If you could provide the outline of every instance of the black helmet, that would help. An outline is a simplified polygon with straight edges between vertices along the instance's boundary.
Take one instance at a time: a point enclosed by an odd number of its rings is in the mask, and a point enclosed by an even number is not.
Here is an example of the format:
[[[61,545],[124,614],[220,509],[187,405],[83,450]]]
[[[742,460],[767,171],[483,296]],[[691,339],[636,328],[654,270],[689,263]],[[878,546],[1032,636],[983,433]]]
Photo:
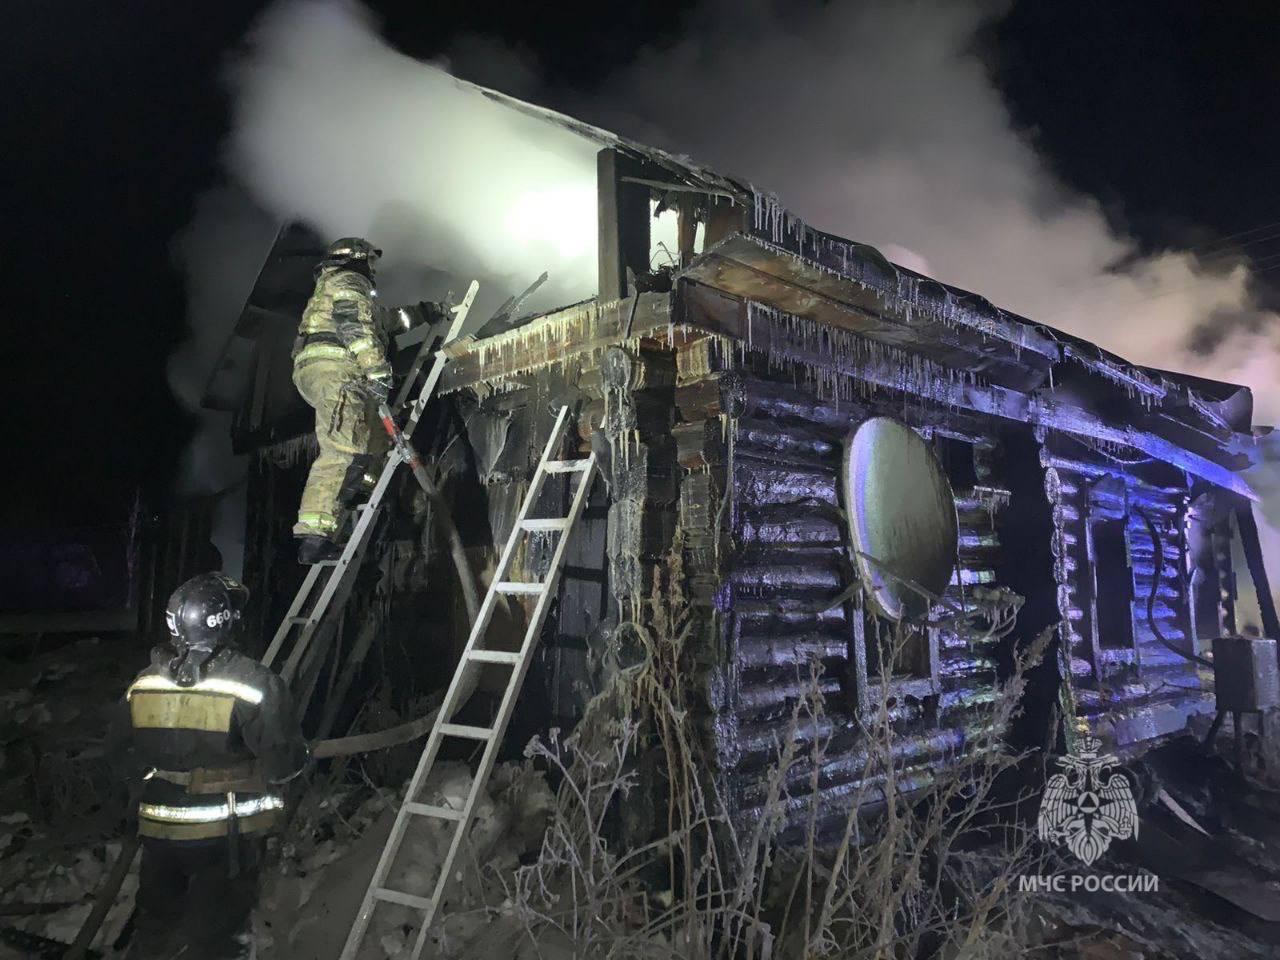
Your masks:
[[[381,257],[382,251],[371,244],[365,239],[357,237],[346,237],[333,242],[326,251],[322,266],[346,266],[363,263],[371,270],[377,259]]]
[[[172,594],[166,610],[166,621],[170,635],[170,642],[179,655],[170,668],[176,673],[185,662],[190,661],[194,671],[216,651],[235,642],[250,593],[244,585],[220,573],[203,573],[187,581]],[[198,679],[191,670],[192,682]]]

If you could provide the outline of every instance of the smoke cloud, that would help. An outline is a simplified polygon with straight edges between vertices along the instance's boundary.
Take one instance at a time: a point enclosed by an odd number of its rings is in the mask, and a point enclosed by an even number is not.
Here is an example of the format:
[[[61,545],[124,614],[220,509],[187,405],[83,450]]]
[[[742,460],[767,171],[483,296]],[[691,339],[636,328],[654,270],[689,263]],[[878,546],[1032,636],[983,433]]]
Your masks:
[[[1280,421],[1274,316],[1254,306],[1247,263],[1204,263],[1185,250],[1142,257],[1135,241],[1112,230],[1095,200],[1067,188],[1019,129],[974,47],[977,33],[1001,8],[986,2],[878,2],[825,6],[713,0],[695,12],[680,42],[649,52],[609,81],[600,95],[571,104],[574,112],[630,135],[687,154],[776,192],[786,206],[822,229],[879,246],[892,256],[1031,318],[1082,336],[1137,362],[1252,385],[1260,422]],[[389,269],[412,282],[417,272],[488,276],[510,289],[548,268],[552,276],[540,299],[553,305],[594,294],[595,143],[502,106],[457,83],[443,68],[410,59],[387,46],[364,8],[343,0],[283,0],[262,17],[230,74],[236,102],[229,166],[259,205],[279,217],[300,216],[328,235],[362,234],[382,244]],[[533,85],[524,62],[493,44],[467,40],[453,60],[462,73],[512,77],[523,93]]]
[[[892,258],[1033,319],[1081,336],[1136,362],[1250,385],[1255,395],[1255,422],[1280,423],[1275,317],[1254,305],[1248,262],[1202,261],[1185,249],[1144,256],[1134,240],[1111,227],[1094,199],[1069,189],[1014,121],[975,45],[979,32],[1003,7],[975,0],[829,4],[712,0],[690,14],[678,42],[643,54],[588,98],[540,90],[525,61],[490,41],[469,38],[452,52],[456,71],[532,99],[555,99],[565,110],[630,136],[685,154],[777,193],[782,203],[820,229],[878,246]],[[547,269],[552,279],[532,306],[552,306],[591,296],[595,290],[594,144],[498,105],[456,83],[442,68],[409,59],[384,44],[367,12],[350,2],[285,0],[267,11],[230,74],[236,102],[229,168],[259,205],[280,219],[299,215],[327,235],[368,234],[387,251],[383,296],[399,301],[438,296],[477,275],[491,305]],[[1280,523],[1280,483],[1267,475],[1267,519]]]
[[[232,453],[230,430],[231,415],[202,408],[200,403],[213,367],[227,341],[271,245],[277,228],[275,218],[265,212],[240,188],[225,186],[207,192],[199,199],[193,223],[174,240],[174,256],[186,274],[188,340],[171,356],[167,371],[171,391],[196,420],[195,434],[182,458],[177,486],[180,494],[193,497],[218,495],[214,508],[212,540],[224,559],[224,570],[233,576],[240,576],[244,542],[245,488],[243,483],[245,460]]]
[[[443,295],[442,285],[465,286],[473,276],[480,278],[486,306],[497,303],[547,270],[551,277],[528,306],[564,304],[594,296],[596,285],[595,143],[502,106],[461,85],[442,69],[393,52],[381,39],[366,12],[351,3],[290,1],[274,6],[251,32],[247,54],[232,68],[236,125],[230,152],[232,169],[268,210],[305,219],[326,236],[360,235],[372,238],[386,251],[378,282],[383,298],[402,301]]]
[[[1097,202],[1063,184],[1025,132],[1016,129],[1007,105],[976,49],[979,29],[1002,13],[1003,5],[983,2],[871,2],[825,5],[715,0],[696,11],[676,45],[648,52],[611,82],[602,98],[579,105],[588,119],[708,163],[778,193],[781,203],[820,229],[871,244],[902,265],[980,294],[1004,308],[1089,340],[1140,364],[1248,385],[1254,393],[1256,424],[1280,424],[1280,372],[1276,316],[1255,305],[1248,262],[1204,261],[1181,249],[1143,257],[1135,241],[1110,227]],[[1260,533],[1273,577],[1280,573],[1280,451],[1249,475],[1264,501]],[[1241,575],[1241,613],[1258,622],[1250,580]]]
[[[1085,338],[1139,363],[1249,384],[1255,389],[1259,423],[1280,422],[1280,391],[1276,391],[1275,317],[1257,310],[1251,299],[1247,264],[1210,268],[1185,251],[1142,257],[1134,240],[1111,230],[1097,203],[1062,184],[1025,134],[1014,127],[1008,108],[975,49],[978,30],[1001,11],[991,3],[951,2],[778,5],[752,1],[705,6],[674,47],[649,52],[613,82],[594,116],[608,126],[633,130],[776,192],[784,205],[819,228],[877,246],[893,258],[911,254],[936,278],[978,293],[1007,309]],[[1213,341],[1203,334],[1210,325],[1220,338],[1211,354],[1193,348]]]

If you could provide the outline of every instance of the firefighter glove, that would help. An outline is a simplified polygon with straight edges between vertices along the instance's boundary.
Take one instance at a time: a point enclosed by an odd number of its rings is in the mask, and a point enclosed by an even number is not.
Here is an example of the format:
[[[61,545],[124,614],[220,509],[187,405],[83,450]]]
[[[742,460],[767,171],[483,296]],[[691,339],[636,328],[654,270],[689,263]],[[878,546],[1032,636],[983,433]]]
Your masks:
[[[392,384],[390,371],[383,372],[379,371],[366,376],[365,386],[369,395],[378,401],[384,403],[389,399]]]

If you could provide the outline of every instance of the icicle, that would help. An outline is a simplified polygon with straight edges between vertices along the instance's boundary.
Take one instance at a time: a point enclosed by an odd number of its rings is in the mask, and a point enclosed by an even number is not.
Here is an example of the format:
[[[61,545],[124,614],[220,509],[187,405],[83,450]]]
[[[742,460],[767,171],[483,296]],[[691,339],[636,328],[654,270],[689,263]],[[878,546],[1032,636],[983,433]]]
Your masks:
[[[308,433],[292,439],[260,448],[256,453],[259,462],[266,462],[283,469],[289,469],[300,463],[313,461],[318,453],[318,445],[314,433]]]

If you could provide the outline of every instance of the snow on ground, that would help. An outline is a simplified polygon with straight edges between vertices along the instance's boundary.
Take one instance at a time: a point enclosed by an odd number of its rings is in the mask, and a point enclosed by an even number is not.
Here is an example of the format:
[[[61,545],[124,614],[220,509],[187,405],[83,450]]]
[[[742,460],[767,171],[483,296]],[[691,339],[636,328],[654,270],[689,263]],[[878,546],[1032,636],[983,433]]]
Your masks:
[[[254,928],[262,959],[327,960],[338,955],[388,835],[405,788],[394,798],[366,790],[326,796],[322,785],[305,798],[275,874],[267,879]],[[424,958],[496,956],[519,958],[523,927],[502,907],[506,895],[503,881],[513,873],[522,858],[537,854],[553,797],[542,776],[523,766],[505,765],[496,769],[476,810],[476,817],[446,893],[442,920],[433,927]],[[414,818],[388,886],[411,894],[430,895],[452,835],[453,822]],[[380,904],[368,934],[364,956],[396,958],[408,956],[416,929],[408,928],[409,909]],[[472,781],[464,763],[439,763],[421,798],[424,803],[461,808]],[[340,812],[358,797],[363,797],[350,815]]]
[[[108,712],[148,656],[134,641],[85,639],[42,646],[37,638],[6,638],[0,653],[0,927],[68,943],[74,939],[120,849],[126,827],[126,793],[102,757]],[[368,783],[337,785],[321,770],[303,797],[288,832],[274,842],[255,926],[260,958],[337,957],[407,785],[395,796]],[[425,957],[490,955],[490,948],[517,959],[521,926],[502,910],[505,878],[539,848],[552,796],[543,776],[514,763],[497,767],[480,803],[443,912]],[[391,882],[401,890],[428,894],[448,844],[452,822],[418,820],[406,840],[404,865]],[[460,807],[472,781],[463,763],[441,763],[421,800],[439,805]],[[139,873],[137,859],[93,946],[108,957],[133,911]],[[383,907],[377,912],[369,941],[378,945],[374,957],[399,957],[412,945],[402,926],[402,907]],[[49,905],[48,913],[17,915],[1,912],[16,905]],[[0,960],[16,949],[0,935]]]
[[[0,925],[70,943],[91,909],[93,894],[119,853],[125,795],[102,755],[108,710],[148,655],[131,641],[72,640],[4,637],[0,649]],[[119,936],[130,914],[138,877],[136,864],[94,944],[101,948]],[[66,905],[47,914],[5,917],[4,908],[16,904]]]
[[[31,641],[8,638],[0,648],[0,960],[32,955],[13,945],[24,933],[67,943],[74,939],[120,847],[126,825],[123,789],[101,755],[106,713],[147,655],[130,641],[65,640],[42,650]],[[286,833],[275,841],[254,922],[257,956],[263,960],[337,960],[406,788],[394,793],[348,771],[317,770]],[[428,960],[493,957],[509,960],[561,960],[575,955],[570,944],[531,939],[508,891],[516,868],[537,858],[554,798],[543,775],[523,763],[499,766],[478,804],[476,818],[423,955]],[[1036,904],[1038,930],[1032,932],[1045,956],[1103,958],[1185,957],[1195,959],[1273,956],[1279,935],[1243,921],[1241,913],[1203,916],[1204,901],[1171,884],[1159,894],[1046,897]],[[451,835],[452,823],[415,818],[390,887],[429,896]],[[378,906],[362,958],[400,960],[410,955],[415,931],[406,908]],[[443,806],[461,807],[472,781],[465,763],[440,763],[421,800]],[[105,960],[127,927],[138,882],[136,863],[94,944]],[[1273,829],[1261,834],[1215,833],[1215,844],[1258,847],[1271,875],[1280,833]],[[1280,772],[1280,736],[1267,740],[1267,770]],[[17,916],[11,908],[44,904],[50,912]],[[1183,801],[1206,824],[1210,814],[1189,795]],[[655,943],[655,955],[670,956],[669,947]]]

